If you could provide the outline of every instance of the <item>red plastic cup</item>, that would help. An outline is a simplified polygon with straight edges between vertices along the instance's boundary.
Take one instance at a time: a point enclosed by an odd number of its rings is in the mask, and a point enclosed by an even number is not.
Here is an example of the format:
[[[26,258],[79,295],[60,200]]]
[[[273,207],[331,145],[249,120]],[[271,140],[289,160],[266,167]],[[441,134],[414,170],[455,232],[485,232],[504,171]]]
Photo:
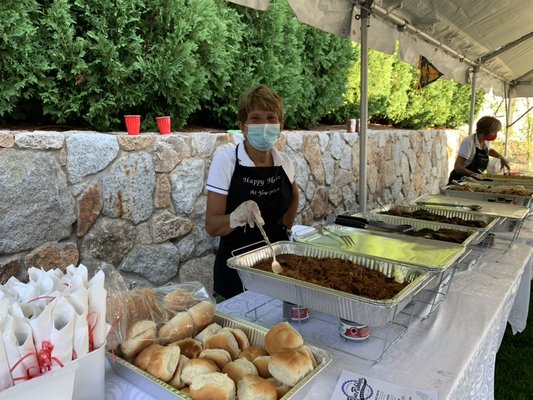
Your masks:
[[[160,117],[156,117],[156,121],[160,132],[160,134],[170,134],[171,132],[171,121],[170,116],[162,116]]]
[[[140,134],[140,130],[141,116],[139,115],[125,115],[124,117],[128,134],[129,135],[138,135]]]

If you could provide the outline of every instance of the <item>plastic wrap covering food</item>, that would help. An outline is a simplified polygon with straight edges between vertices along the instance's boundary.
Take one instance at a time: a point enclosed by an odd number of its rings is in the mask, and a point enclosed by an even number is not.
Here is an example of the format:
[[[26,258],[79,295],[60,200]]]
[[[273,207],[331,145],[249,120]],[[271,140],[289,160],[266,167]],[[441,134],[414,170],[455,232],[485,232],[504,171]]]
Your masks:
[[[109,270],[109,275],[106,282],[109,282],[107,304],[107,320],[112,327],[107,339],[108,349],[116,354],[129,361],[133,361],[142,350],[152,344],[167,345],[184,339],[193,337],[213,321],[215,309],[215,302],[201,283],[193,281],[154,288],[141,288],[128,290],[125,283],[117,272]]]

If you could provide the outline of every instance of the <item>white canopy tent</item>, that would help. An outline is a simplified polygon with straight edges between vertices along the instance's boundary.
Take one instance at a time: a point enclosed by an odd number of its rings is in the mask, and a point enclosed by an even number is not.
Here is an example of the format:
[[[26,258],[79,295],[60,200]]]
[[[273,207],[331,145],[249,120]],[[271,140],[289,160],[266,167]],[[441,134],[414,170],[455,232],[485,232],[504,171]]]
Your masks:
[[[404,61],[416,66],[422,54],[444,74],[444,79],[453,79],[460,83],[470,83],[472,87],[472,96],[470,118],[470,130],[473,124],[474,112],[473,108],[475,89],[480,88],[502,96],[507,99],[515,97],[533,97],[533,0],[311,0],[288,0],[297,18],[307,24],[342,37],[346,37],[361,44],[361,121],[367,121],[367,53],[369,48],[392,55],[397,41],[399,42],[399,57]],[[366,123],[361,123],[359,211],[366,211]],[[231,2],[266,11],[271,0],[230,0]],[[508,100],[505,104],[508,112]]]

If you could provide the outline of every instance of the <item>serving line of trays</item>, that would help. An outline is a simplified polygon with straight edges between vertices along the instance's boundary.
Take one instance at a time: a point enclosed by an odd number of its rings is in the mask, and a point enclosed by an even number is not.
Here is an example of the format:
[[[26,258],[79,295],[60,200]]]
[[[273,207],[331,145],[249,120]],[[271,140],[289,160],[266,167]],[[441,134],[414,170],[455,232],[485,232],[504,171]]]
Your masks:
[[[526,218],[532,213],[529,207],[499,202],[492,202],[478,199],[439,194],[425,194],[414,200],[413,204],[421,203],[426,204],[432,204],[429,207],[435,210],[440,210],[439,213],[450,213],[444,210],[453,210],[454,204],[456,208],[462,208],[473,205],[480,208],[475,211],[462,211],[467,212],[476,218],[493,218],[497,221],[489,226],[491,232],[497,231],[513,231],[514,233],[509,248],[515,242],[520,232],[521,227]]]
[[[448,196],[456,197],[460,197],[488,202],[499,203],[504,203],[528,207],[528,208],[533,206],[533,190],[530,186],[525,188],[518,185],[509,185],[509,189],[515,188],[516,192],[514,193],[524,193],[522,194],[518,194],[502,193],[504,185],[491,185],[492,182],[480,181],[475,182],[461,182],[457,184],[451,184],[441,188],[441,193]]]
[[[123,359],[108,352],[106,356],[114,372],[121,377],[127,380],[142,390],[158,400],[174,400],[179,399],[188,400],[192,400],[191,394],[177,389]],[[264,347],[264,339],[269,329],[257,325],[231,316],[220,312],[215,313],[214,321],[223,327],[242,329],[246,334],[252,346]],[[332,360],[331,354],[322,348],[306,343],[317,361],[317,366],[279,400],[288,400],[294,397],[302,388],[323,371]]]
[[[374,341],[375,353],[362,355],[356,346],[352,346],[349,351],[354,356],[378,362],[386,351],[406,332],[413,318],[414,308],[409,306],[426,287],[434,285],[438,277],[436,273],[417,266],[364,254],[338,250],[334,248],[297,242],[282,241],[253,250],[231,257],[228,261],[228,267],[236,269],[245,289],[287,302],[300,305],[325,314],[371,326],[371,331],[380,332],[378,336],[371,336]],[[407,286],[391,299],[378,300],[343,292],[278,274],[253,268],[260,262],[266,259],[272,259],[272,250],[277,257],[283,254],[288,254],[320,258],[330,257],[350,261],[372,270],[377,270],[400,282],[408,282]],[[448,265],[463,254],[465,247],[454,245],[455,254],[443,258],[443,263]],[[407,316],[404,310],[409,309]],[[376,340],[380,345],[375,346]]]

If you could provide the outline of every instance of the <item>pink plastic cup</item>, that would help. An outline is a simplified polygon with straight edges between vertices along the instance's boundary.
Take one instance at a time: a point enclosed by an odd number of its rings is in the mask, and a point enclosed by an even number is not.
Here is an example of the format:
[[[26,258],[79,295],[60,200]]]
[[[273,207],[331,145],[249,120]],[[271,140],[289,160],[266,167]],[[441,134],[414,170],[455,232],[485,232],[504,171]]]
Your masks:
[[[171,132],[171,121],[170,116],[162,116],[160,117],[156,117],[156,121],[160,132],[160,134],[170,134]]]
[[[138,135],[140,134],[140,130],[141,116],[139,115],[125,115],[124,117],[128,134],[129,135]]]

